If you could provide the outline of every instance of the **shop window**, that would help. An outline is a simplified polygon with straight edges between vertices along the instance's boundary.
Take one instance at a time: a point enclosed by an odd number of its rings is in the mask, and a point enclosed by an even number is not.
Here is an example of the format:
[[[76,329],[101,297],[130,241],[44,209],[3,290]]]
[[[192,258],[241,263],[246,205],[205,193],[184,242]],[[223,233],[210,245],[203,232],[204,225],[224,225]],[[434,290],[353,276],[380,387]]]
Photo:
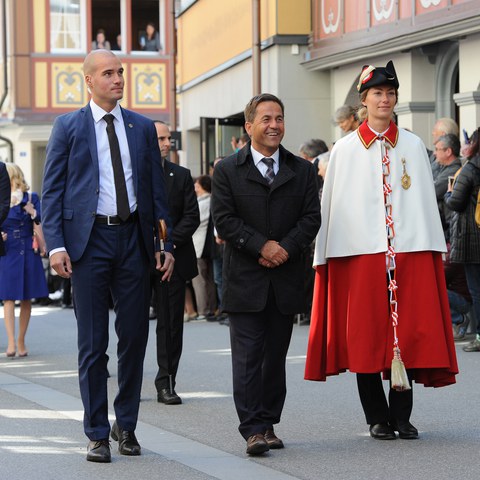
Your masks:
[[[66,52],[83,51],[85,24],[85,0],[50,0],[50,30],[51,52]]]

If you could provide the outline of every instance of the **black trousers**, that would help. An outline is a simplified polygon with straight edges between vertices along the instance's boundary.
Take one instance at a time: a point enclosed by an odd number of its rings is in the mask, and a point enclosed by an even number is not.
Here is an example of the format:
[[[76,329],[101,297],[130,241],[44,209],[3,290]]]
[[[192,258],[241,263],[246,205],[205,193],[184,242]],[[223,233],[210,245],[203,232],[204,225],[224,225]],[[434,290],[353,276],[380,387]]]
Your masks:
[[[360,399],[365,415],[367,424],[371,425],[379,423],[385,423],[397,420],[409,421],[413,406],[413,385],[411,371],[407,372],[412,389],[400,392],[390,388],[387,401],[383,385],[382,378],[380,373],[371,373],[363,374],[357,373],[357,382]]]
[[[168,364],[168,355],[170,355],[170,359],[172,379],[172,386],[175,387],[176,381],[176,376],[182,351],[183,343],[184,311],[186,282],[174,271],[168,285],[168,297],[169,319],[166,318],[165,309],[156,308],[157,318],[156,339],[158,371],[155,380],[156,392],[169,387]],[[166,324],[169,320],[170,333],[170,337],[167,339]]]
[[[294,315],[283,315],[277,308],[272,288],[270,290],[268,299],[264,310],[260,312],[238,313],[229,313],[232,357],[233,393],[236,410],[240,421],[239,431],[245,439],[254,434],[264,432],[275,424],[279,423],[286,395],[286,380],[285,363],[292,332]]]

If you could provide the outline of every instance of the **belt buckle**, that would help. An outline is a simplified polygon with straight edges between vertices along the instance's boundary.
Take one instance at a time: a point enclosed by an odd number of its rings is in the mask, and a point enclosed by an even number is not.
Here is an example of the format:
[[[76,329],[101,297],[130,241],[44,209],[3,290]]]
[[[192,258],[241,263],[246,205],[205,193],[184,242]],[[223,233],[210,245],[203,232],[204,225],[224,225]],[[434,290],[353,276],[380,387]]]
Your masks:
[[[120,221],[115,221],[117,222],[110,220],[116,216],[113,216],[107,215],[107,225],[110,226],[116,226],[120,225]]]

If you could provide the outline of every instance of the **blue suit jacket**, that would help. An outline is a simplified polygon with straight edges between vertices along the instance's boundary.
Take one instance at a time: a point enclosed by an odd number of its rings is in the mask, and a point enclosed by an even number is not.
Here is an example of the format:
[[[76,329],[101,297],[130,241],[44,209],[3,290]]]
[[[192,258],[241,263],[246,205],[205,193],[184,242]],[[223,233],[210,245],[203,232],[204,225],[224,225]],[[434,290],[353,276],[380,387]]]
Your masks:
[[[90,107],[88,105],[82,109],[57,117],[47,146],[42,196],[43,229],[48,251],[64,246],[73,262],[80,259],[86,247],[96,215],[99,191],[99,169],[94,122]],[[152,262],[154,255],[154,229],[160,219],[165,219],[170,228],[164,178],[156,132],[153,122],[145,117],[128,110],[122,109],[132,166],[140,228],[147,254]],[[171,251],[172,245],[168,244],[166,250]]]

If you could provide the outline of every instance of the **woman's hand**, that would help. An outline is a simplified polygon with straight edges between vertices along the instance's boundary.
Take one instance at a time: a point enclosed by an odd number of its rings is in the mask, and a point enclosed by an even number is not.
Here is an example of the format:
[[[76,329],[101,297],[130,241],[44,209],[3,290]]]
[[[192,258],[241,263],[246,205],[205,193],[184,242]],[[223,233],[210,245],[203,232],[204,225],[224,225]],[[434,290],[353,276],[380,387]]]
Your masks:
[[[32,218],[32,219],[36,217],[36,211],[34,207],[32,202],[28,201],[23,208]]]

